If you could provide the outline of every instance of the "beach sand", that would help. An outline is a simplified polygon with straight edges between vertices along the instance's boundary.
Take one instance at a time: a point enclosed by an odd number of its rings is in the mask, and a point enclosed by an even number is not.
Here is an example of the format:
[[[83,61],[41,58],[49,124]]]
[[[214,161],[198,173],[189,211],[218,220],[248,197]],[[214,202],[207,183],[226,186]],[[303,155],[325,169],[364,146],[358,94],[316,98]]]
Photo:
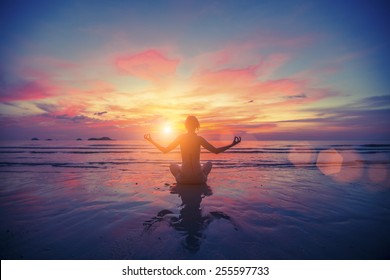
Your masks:
[[[358,161],[355,165],[343,165],[339,172],[326,175],[318,164],[282,166],[277,164],[263,165],[247,164],[250,160],[241,158],[231,164],[230,158],[237,158],[237,154],[232,153],[217,157],[209,154],[202,156],[205,161],[214,159],[215,164],[208,181],[208,186],[177,186],[168,169],[170,158],[164,162],[156,164],[143,159],[136,164],[119,164],[106,168],[107,158],[104,162],[89,164],[89,167],[43,164],[16,165],[2,164],[1,169],[0,208],[1,212],[0,235],[1,259],[390,259],[390,196],[388,162],[371,164]],[[288,158],[293,161],[294,154],[276,155]],[[262,161],[278,162],[268,159],[262,154]],[[317,151],[314,155],[318,161],[321,153]]]

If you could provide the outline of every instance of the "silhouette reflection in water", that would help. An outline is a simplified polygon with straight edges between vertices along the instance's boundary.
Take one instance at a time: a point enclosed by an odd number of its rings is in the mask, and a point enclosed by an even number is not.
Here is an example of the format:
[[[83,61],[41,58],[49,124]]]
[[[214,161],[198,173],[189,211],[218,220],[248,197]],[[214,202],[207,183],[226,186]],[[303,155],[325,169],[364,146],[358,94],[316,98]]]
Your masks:
[[[168,223],[168,225],[181,233],[184,237],[182,243],[185,248],[192,252],[196,252],[199,250],[203,237],[203,233],[212,222],[217,219],[224,219],[232,223],[235,230],[239,230],[237,225],[230,216],[220,211],[211,211],[204,216],[200,205],[203,198],[212,195],[212,189],[207,184],[195,185],[188,185],[179,184],[170,186],[170,194],[178,194],[182,201],[180,213],[175,215],[172,211],[166,209],[159,211],[156,216],[144,222],[145,231],[151,231],[161,222]]]

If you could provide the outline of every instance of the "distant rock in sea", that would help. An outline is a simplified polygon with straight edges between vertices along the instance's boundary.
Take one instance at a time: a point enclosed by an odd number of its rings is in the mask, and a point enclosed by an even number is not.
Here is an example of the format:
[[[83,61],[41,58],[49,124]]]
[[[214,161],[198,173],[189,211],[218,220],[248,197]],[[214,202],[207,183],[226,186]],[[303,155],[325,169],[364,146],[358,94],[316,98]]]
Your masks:
[[[80,138],[75,139],[78,141],[82,141],[84,139]]]
[[[92,141],[109,141],[114,140],[108,137],[102,137],[100,138],[90,138],[87,140]]]
[[[30,140],[34,141],[38,141],[40,139],[35,137]]]
[[[45,140],[47,141],[52,141],[54,139],[49,138],[47,139]]]

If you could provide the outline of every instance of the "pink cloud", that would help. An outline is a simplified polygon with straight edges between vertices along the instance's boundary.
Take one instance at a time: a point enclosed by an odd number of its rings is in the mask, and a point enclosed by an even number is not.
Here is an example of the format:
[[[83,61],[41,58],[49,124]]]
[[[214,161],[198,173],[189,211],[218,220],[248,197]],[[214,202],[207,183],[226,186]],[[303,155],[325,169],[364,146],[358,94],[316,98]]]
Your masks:
[[[23,101],[40,100],[64,93],[66,87],[62,85],[61,80],[55,79],[56,76],[64,74],[64,71],[72,70],[78,67],[76,64],[59,59],[44,56],[40,57],[28,57],[21,58],[16,62],[17,74],[18,77],[23,77],[19,80],[11,83],[4,83],[0,89],[0,102]]]
[[[271,75],[276,70],[282,66],[290,59],[290,55],[279,53],[275,53],[277,54],[272,54],[266,57],[262,58],[257,68],[257,74],[259,78],[264,78],[267,76]]]
[[[46,98],[53,96],[58,87],[47,82],[39,81],[32,81],[30,82],[25,82],[2,88],[0,98],[0,102],[22,101],[33,100],[38,100]]]
[[[59,58],[47,56],[29,56],[19,58],[15,63],[17,76],[18,75],[27,79],[50,80],[67,78],[72,77],[81,77],[83,68],[81,64]]]
[[[273,100],[277,100],[279,101],[276,103],[289,105],[296,104],[303,104],[312,103],[319,100],[336,96],[340,94],[336,91],[329,88],[320,87],[313,85],[311,79],[283,78],[285,79],[269,80],[265,82],[259,82],[255,85],[249,88],[243,95],[247,98],[272,101]],[[271,101],[272,106],[277,104]]]
[[[126,74],[154,82],[160,82],[166,78],[173,75],[176,71],[179,61],[178,59],[170,59],[168,58],[158,51],[153,49],[151,49],[139,53],[126,56],[121,56],[116,58],[114,63],[118,70]]]
[[[260,57],[259,53],[255,51],[254,46],[249,44],[236,44],[236,43],[227,46],[221,49],[214,51],[203,53],[192,58],[189,62],[195,68],[195,72],[198,72],[206,70],[214,70],[214,71],[229,67],[232,68],[236,68],[241,67],[248,64],[253,63],[254,60],[258,60]]]
[[[80,90],[76,90],[74,89],[77,94],[77,91],[81,92],[80,93],[84,92],[85,93],[92,94],[96,96],[102,95],[103,96],[111,93],[116,92],[116,88],[113,84],[106,81],[100,80],[92,80],[90,81],[86,81],[86,84],[88,88],[84,91]]]
[[[243,43],[241,44],[231,45],[219,50],[199,55],[192,59],[191,63],[195,66],[195,72],[210,71],[219,71],[228,68],[243,68],[256,62],[256,69],[259,76],[269,75],[274,71],[285,64],[290,57],[290,55],[285,53],[275,53],[267,55],[263,55],[261,51],[260,52],[255,44]]]
[[[74,102],[67,100],[61,100],[54,104],[37,104],[36,106],[48,114],[52,116],[60,116],[60,115],[72,117],[80,115],[84,113],[89,106],[89,104],[88,103],[79,101],[80,102]]]
[[[267,84],[261,84],[259,79],[265,79],[275,71],[286,63],[290,56],[286,54],[278,53],[265,56],[252,56],[251,63],[248,63],[244,66],[226,67],[225,64],[236,64],[233,55],[238,56],[241,54],[233,54],[232,50],[238,51],[235,47],[218,52],[208,54],[200,60],[204,60],[208,59],[209,63],[201,61],[200,67],[193,75],[191,79],[197,86],[223,90],[242,89],[240,90],[251,91],[250,88],[260,85],[264,88],[268,86]],[[282,82],[277,82],[278,86],[281,87]],[[292,88],[290,84],[288,88]],[[253,64],[254,61],[258,63]],[[200,68],[205,67],[204,70]],[[221,66],[225,66],[222,69]]]
[[[197,84],[203,87],[218,87],[222,90],[227,88],[236,87],[240,87],[247,86],[254,83],[256,78],[256,74],[257,66],[247,66],[249,67],[238,69],[225,69],[217,71],[205,71],[198,73],[193,76],[193,81]]]
[[[307,86],[307,81],[304,80],[284,78],[286,79],[271,80],[264,82],[259,82],[250,92],[251,95],[254,94],[261,96],[272,97],[279,97],[300,94]]]

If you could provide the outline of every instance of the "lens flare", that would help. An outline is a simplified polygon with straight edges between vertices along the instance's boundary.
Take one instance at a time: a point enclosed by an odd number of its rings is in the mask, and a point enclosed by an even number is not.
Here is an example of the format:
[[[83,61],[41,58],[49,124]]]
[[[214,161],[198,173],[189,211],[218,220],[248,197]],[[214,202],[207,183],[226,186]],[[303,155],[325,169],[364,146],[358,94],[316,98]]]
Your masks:
[[[294,145],[294,146],[290,148],[288,156],[288,160],[298,168],[299,168],[312,163],[314,160],[315,155],[309,143],[303,142],[301,142]]]
[[[328,175],[333,175],[339,173],[341,169],[343,162],[343,157],[334,149],[327,149],[329,150],[324,150],[319,153],[317,159],[317,167],[323,174]]]

